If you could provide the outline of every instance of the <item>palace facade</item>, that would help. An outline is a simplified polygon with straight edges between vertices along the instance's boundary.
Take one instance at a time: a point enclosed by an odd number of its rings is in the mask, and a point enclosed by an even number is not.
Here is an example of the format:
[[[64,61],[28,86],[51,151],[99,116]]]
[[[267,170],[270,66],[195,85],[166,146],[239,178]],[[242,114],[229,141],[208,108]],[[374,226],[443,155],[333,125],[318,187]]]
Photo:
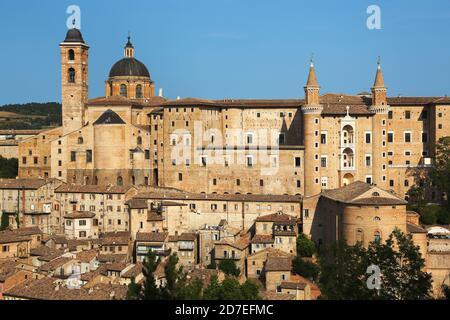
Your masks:
[[[387,90],[379,63],[371,93],[365,93],[355,96],[340,94],[321,94],[314,64],[311,65],[303,99],[269,100],[210,100],[191,98],[169,100],[154,94],[154,83],[146,66],[135,58],[135,50],[129,38],[124,50],[124,57],[113,66],[105,83],[105,97],[88,100],[88,48],[79,29],[71,29],[61,44],[63,126],[36,135],[20,142],[19,148],[20,178],[56,178],[69,183],[92,185],[125,185],[170,187],[192,192],[210,194],[269,194],[314,196],[327,189],[335,189],[360,180],[395,192],[402,197],[406,197],[411,186],[427,184],[426,173],[432,164],[436,143],[441,137],[450,136],[450,127],[444,124],[450,121],[450,97],[388,97]],[[430,187],[430,199],[438,201],[442,195]]]

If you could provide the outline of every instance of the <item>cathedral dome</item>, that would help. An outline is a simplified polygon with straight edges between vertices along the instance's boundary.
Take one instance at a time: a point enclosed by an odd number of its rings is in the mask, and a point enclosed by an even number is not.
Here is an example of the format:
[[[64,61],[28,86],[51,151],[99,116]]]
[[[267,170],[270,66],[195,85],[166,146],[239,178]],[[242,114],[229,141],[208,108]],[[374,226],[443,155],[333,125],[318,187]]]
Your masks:
[[[109,76],[110,77],[145,77],[150,78],[150,74],[147,68],[143,63],[136,59],[132,57],[126,57],[114,64],[110,71]]]
[[[68,31],[65,39],[64,42],[75,43],[85,43],[81,32],[79,29],[73,28]]]

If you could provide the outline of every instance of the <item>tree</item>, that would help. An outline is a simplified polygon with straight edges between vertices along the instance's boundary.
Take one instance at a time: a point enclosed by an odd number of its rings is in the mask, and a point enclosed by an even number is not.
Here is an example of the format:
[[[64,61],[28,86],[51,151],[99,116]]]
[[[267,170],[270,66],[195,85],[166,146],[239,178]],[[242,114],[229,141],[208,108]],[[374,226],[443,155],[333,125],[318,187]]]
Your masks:
[[[197,278],[195,278],[192,282],[178,289],[177,298],[179,300],[200,300],[202,299],[203,291],[203,283],[201,279]]]
[[[145,279],[142,290],[141,296],[143,300],[161,300],[161,293],[159,288],[157,287],[154,274],[160,262],[160,261],[150,249],[144,261],[143,268],[143,274]]]
[[[223,259],[219,264],[219,270],[223,271],[226,275],[238,277],[240,274],[240,269],[238,268],[237,267],[234,261],[235,260],[227,259]]]
[[[142,287],[138,284],[136,284],[134,279],[133,278],[131,282],[128,286],[128,289],[126,297],[126,300],[140,300],[141,296]]]
[[[301,257],[312,257],[316,251],[315,243],[311,240],[304,234],[300,234],[297,240],[297,255]]]
[[[179,260],[176,254],[174,254],[169,256],[167,263],[164,268],[165,276],[166,280],[166,284],[162,290],[162,295],[165,300],[170,300],[174,299],[175,300],[183,297],[178,297],[178,293],[183,291],[183,290],[186,285],[186,277],[182,267],[178,268],[177,267]]]
[[[338,242],[325,251],[326,255],[321,256],[319,260],[321,266],[320,287],[324,296],[329,299],[363,300],[370,299],[399,300],[417,300],[430,298],[431,286],[431,275],[423,271],[425,262],[420,253],[419,247],[414,245],[410,235],[403,234],[400,230],[396,229],[383,244],[379,241],[370,243],[368,249],[363,248],[360,244],[349,246],[342,242]],[[367,272],[368,266],[377,266],[379,270],[380,290],[369,289],[367,281],[373,274]]]
[[[10,159],[6,159],[1,156],[0,157],[0,178],[7,179],[14,179],[17,177],[18,173],[18,160],[14,158]]]
[[[259,293],[259,289],[257,284],[250,280],[247,280],[241,287],[242,296],[243,300],[260,300]]]
[[[446,285],[443,285],[442,288],[443,293],[444,297],[444,299],[449,300],[450,300],[450,286]]]
[[[367,260],[366,251],[359,242],[354,246],[348,246],[344,241],[339,241],[325,248],[321,252],[319,259],[321,274],[319,281],[319,286],[324,298],[332,300],[354,300],[369,299],[371,295],[367,290],[366,279],[366,271],[369,264]]]
[[[0,232],[1,231],[6,230],[9,226],[9,217],[6,213],[2,213],[1,218]]]
[[[221,286],[220,284],[217,276],[213,276],[211,279],[210,283],[208,286],[204,291],[203,298],[206,300],[219,300]]]
[[[417,209],[420,211],[423,208],[424,202],[425,191],[423,187],[417,186],[413,186],[410,190],[409,188],[408,194],[410,198],[410,203],[413,203],[417,205]]]
[[[220,284],[217,277],[213,277],[208,287],[205,289],[203,298],[206,300],[260,300],[259,289],[257,285],[248,279],[244,284],[240,285],[238,280],[232,277],[228,277]]]
[[[316,280],[319,274],[319,266],[314,263],[309,261],[305,261],[302,257],[296,257],[293,262],[293,273],[312,280]]]
[[[370,263],[379,267],[381,271],[381,288],[378,293],[379,299],[394,300],[418,300],[429,299],[431,291],[432,285],[431,275],[423,271],[425,265],[425,261],[421,256],[419,247],[415,246],[410,235],[406,235],[396,228],[383,245],[381,242],[372,242],[369,246],[367,251]]]
[[[437,220],[437,213],[436,206],[426,206],[421,210],[420,215],[420,219],[423,224],[428,225],[432,225],[436,224]]]
[[[444,137],[440,138],[436,145],[436,153],[435,162],[433,167],[430,173],[430,176],[434,186],[439,190],[443,192],[447,195],[447,205],[450,206],[450,137]]]

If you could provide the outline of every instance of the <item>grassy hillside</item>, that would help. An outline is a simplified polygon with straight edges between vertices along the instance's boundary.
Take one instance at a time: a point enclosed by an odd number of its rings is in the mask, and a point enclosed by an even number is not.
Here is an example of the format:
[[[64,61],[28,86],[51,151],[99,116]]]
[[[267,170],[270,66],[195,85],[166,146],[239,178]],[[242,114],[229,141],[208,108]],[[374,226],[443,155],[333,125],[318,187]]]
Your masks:
[[[11,129],[21,130],[24,129],[42,129],[52,127],[60,126],[62,121],[61,116],[61,105],[58,103],[51,102],[53,103],[38,103],[16,104],[0,106],[0,130]]]

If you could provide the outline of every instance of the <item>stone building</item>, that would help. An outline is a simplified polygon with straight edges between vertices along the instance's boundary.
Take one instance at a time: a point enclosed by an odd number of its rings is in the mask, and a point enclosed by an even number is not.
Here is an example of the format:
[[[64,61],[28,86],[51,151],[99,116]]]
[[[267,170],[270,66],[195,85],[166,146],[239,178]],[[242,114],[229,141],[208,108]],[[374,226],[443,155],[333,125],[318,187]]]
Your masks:
[[[357,181],[373,183],[384,189],[391,189],[405,199],[411,186],[425,184],[428,170],[434,161],[436,140],[450,134],[450,129],[444,124],[450,120],[450,99],[443,97],[389,97],[379,62],[371,92],[354,96],[343,94],[321,94],[314,62],[311,65],[303,99],[265,100],[213,100],[187,98],[170,101],[154,95],[154,83],[146,66],[135,58],[135,49],[129,38],[124,49],[124,58],[114,64],[105,83],[105,97],[88,100],[88,47],[79,30],[71,29],[61,45],[63,127],[50,130],[22,141],[19,147],[21,177],[52,177],[79,184],[149,185],[176,188],[191,192],[227,194],[281,194],[313,196],[327,189],[335,189]],[[443,195],[433,188],[429,188],[429,199],[439,201]]]
[[[62,185],[62,181],[55,179],[0,179],[0,213],[4,214],[9,216],[9,226],[14,228],[23,227],[38,227],[46,233],[50,233],[54,231],[54,226],[55,222],[52,218],[53,207],[56,199],[55,194],[55,189]],[[17,220],[17,212],[19,214]]]

